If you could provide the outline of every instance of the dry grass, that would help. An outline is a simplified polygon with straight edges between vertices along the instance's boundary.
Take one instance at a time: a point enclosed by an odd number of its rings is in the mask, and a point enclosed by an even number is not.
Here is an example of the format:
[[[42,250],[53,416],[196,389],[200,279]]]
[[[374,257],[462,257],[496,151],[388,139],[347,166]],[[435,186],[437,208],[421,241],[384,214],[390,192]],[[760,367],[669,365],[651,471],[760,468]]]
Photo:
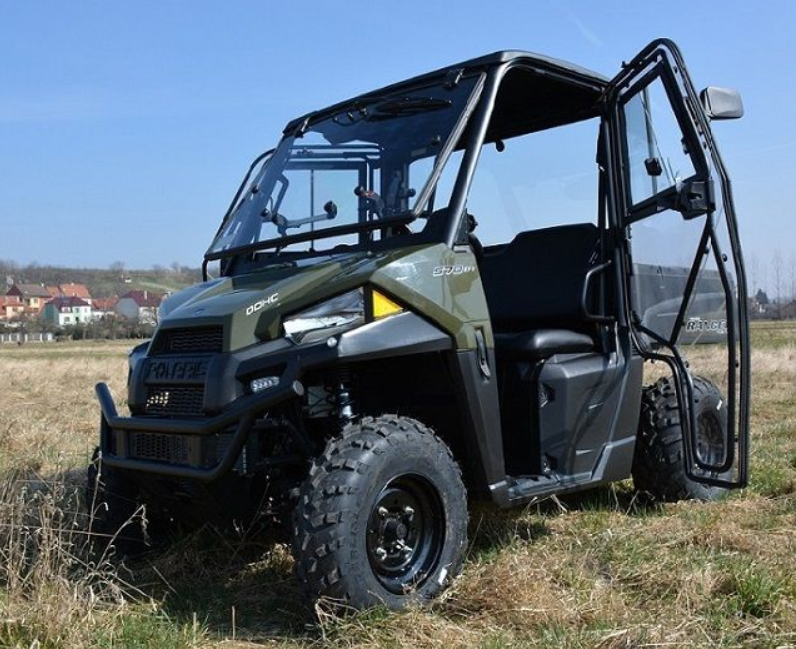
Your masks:
[[[57,343],[22,346],[5,345],[0,347],[0,411],[3,415],[0,425],[0,467],[29,471],[43,471],[50,474],[67,467],[84,466],[96,442],[99,413],[93,389],[96,382],[107,381],[116,395],[124,395],[126,372],[126,353],[130,343]]]
[[[0,646],[97,647],[322,647],[498,647],[796,646],[796,398],[796,329],[755,328],[752,484],[721,503],[654,506],[638,502],[627,482],[519,511],[498,512],[483,506],[473,510],[470,552],[464,574],[444,598],[429,608],[393,613],[376,610],[341,619],[320,611],[320,623],[302,607],[291,573],[292,561],[280,538],[228,540],[206,532],[179,539],[172,547],[126,566],[100,553],[87,542],[88,519],[82,497],[82,472],[94,444],[98,414],[92,387],[97,380],[108,381],[116,395],[124,394],[126,344],[28,346],[0,349],[0,559]],[[708,353],[699,364],[717,372]]]

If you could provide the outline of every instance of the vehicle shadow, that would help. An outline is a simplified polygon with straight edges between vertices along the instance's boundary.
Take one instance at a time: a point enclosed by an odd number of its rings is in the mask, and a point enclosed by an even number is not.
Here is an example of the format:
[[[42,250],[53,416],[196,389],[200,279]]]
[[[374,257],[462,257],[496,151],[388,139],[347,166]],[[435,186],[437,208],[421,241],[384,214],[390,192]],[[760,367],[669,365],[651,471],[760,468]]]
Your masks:
[[[130,560],[126,564],[133,574],[136,587],[156,601],[169,617],[187,625],[199,620],[210,635],[250,642],[306,641],[316,642],[326,635],[325,621],[306,605],[293,574],[293,561],[290,551],[288,530],[284,527],[262,527],[231,538],[208,528],[176,536],[166,545]],[[473,503],[470,508],[469,543],[464,571],[468,563],[489,561],[516,543],[534,544],[552,533],[552,523],[558,517],[580,511],[618,512],[628,516],[651,516],[663,511],[660,506],[642,499],[631,488],[620,486],[601,487],[562,498],[550,498],[518,509],[502,510],[486,504]],[[456,601],[449,601],[438,610],[442,614],[456,615]]]
[[[618,512],[628,516],[643,517],[662,515],[665,511],[663,506],[646,495],[635,491],[629,484],[620,483],[601,486],[564,496],[550,497],[529,503],[523,507],[501,510],[489,504],[472,503],[470,507],[469,558],[479,558],[490,555],[515,542],[535,542],[551,533],[550,523],[557,517],[573,512]]]
[[[152,610],[152,605],[178,628],[197,628],[209,636],[255,642],[272,642],[282,639],[315,641],[322,635],[312,610],[305,605],[292,571],[293,561],[283,528],[243,530],[228,537],[210,528],[190,531],[171,530],[163,537],[143,543],[149,523],[144,510],[130,519],[116,535],[101,535],[93,529],[92,504],[86,499],[86,469],[79,468],[44,474],[26,470],[0,472],[0,512],[4,522],[0,529],[0,556],[5,564],[0,572],[0,582],[24,584],[24,596],[36,599],[49,580],[73,580],[74,589],[108,594],[106,610],[113,611],[119,602],[143,604],[145,610]]]
[[[265,530],[235,538],[226,537],[211,529],[204,529],[189,533],[182,533],[157,549],[129,560],[128,567],[133,571],[135,586],[158,603],[165,614],[188,625],[198,620],[211,635],[252,642],[305,638],[309,640],[317,638],[314,614],[304,603],[292,570],[293,562],[288,545],[281,530]]]

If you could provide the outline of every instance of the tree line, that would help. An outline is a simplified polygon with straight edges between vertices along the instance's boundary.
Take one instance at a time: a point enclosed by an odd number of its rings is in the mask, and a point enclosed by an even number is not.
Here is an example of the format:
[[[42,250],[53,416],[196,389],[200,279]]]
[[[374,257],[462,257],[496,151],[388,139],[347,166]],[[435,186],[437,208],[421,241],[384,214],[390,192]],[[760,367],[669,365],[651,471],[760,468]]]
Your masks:
[[[120,295],[134,288],[138,288],[164,292],[168,290],[174,291],[201,281],[201,270],[173,262],[170,267],[155,265],[148,269],[127,269],[123,262],[115,262],[107,268],[80,268],[52,265],[45,265],[34,262],[23,265],[10,260],[0,260],[0,280],[13,281],[20,283],[43,284],[49,286],[70,283],[85,284],[94,298],[104,298]]]

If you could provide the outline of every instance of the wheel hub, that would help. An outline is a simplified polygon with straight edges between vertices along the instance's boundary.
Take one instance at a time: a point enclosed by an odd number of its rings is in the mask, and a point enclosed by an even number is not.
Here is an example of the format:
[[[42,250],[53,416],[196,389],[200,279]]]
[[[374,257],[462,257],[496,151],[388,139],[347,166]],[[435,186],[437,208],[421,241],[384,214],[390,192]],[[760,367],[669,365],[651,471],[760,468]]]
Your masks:
[[[418,585],[433,571],[440,553],[444,536],[444,517],[439,499],[429,484],[418,476],[402,476],[390,481],[382,490],[377,498],[368,522],[367,537],[368,558],[376,576],[386,588],[398,594]]]
[[[398,567],[404,563],[407,556],[414,552],[414,547],[408,544],[418,538],[418,530],[413,523],[414,517],[414,511],[408,504],[401,507],[393,507],[388,509],[381,505],[377,511],[379,520],[376,526],[370,529],[370,540],[373,545],[373,551],[383,568],[388,569]]]

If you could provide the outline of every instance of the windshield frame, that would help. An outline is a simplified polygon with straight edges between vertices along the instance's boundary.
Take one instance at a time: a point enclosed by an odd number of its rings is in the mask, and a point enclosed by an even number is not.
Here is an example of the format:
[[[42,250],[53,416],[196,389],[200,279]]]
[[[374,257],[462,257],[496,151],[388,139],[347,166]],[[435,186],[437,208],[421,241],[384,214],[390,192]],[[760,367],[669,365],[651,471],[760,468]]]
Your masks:
[[[280,262],[277,258],[281,248],[297,243],[409,224],[421,216],[431,197],[450,157],[460,140],[482,95],[487,75],[485,71],[475,71],[456,80],[457,85],[463,79],[474,79],[473,86],[448,136],[439,153],[432,169],[411,210],[375,221],[351,223],[323,229],[322,237],[317,230],[270,238],[240,246],[212,251],[220,234],[239,208],[244,198],[243,188],[252,176],[253,170],[262,162],[255,178],[263,174],[267,166],[279,157],[279,151],[309,129],[312,125],[330,118],[331,109],[318,112],[303,120],[291,122],[296,125],[293,129],[286,129],[281,140],[270,156],[264,154],[258,157],[252,165],[204,256],[204,263],[258,252],[272,248],[276,249],[274,263]],[[401,92],[410,92],[445,83],[445,76],[434,79],[425,79],[421,82],[407,86],[403,86],[388,95],[364,95],[333,107],[337,113],[348,107],[372,106],[386,99],[393,98]],[[325,256],[329,251],[310,250],[300,252],[300,257]],[[369,249],[376,241],[351,246],[352,250]]]

